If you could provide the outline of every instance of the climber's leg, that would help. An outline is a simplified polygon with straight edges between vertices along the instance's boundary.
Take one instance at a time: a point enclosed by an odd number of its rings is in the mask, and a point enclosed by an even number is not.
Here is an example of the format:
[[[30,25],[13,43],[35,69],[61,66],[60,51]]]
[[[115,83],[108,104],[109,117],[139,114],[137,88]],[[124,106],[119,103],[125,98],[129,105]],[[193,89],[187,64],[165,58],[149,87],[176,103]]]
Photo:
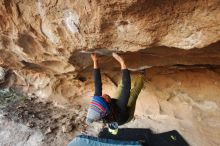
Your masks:
[[[142,87],[143,89],[144,81],[144,75],[141,75],[137,76],[134,80],[134,85],[130,92],[130,95],[129,100],[127,105],[129,109],[129,117],[128,121],[129,121],[133,118],[136,104],[136,100],[137,100],[139,94],[140,94]]]
[[[118,84],[116,91],[114,94],[113,98],[116,99],[117,99],[121,96],[122,88],[123,88],[122,79],[121,79]]]

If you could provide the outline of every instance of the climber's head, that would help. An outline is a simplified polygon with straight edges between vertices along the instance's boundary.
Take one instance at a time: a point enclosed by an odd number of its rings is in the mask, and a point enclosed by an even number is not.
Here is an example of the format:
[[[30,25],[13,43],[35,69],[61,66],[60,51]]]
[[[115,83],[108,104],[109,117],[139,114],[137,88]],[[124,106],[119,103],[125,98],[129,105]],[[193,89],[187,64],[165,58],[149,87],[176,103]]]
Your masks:
[[[102,98],[104,97],[98,96],[93,96],[92,98],[92,102],[91,100],[87,115],[86,119],[86,123],[89,124],[93,123],[92,122],[101,120],[102,118],[109,114],[110,111],[109,106],[107,102],[104,100],[108,100],[108,98],[105,94],[105,96],[106,99]]]

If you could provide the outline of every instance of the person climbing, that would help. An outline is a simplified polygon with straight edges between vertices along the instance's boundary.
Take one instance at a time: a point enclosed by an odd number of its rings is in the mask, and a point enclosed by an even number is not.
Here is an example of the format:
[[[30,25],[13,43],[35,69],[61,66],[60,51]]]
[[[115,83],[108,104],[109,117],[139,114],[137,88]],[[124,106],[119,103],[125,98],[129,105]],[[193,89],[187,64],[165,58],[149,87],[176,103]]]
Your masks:
[[[133,117],[135,109],[136,101],[140,92],[143,87],[144,83],[144,76],[143,74],[136,77],[134,81],[134,86],[131,90],[131,81],[130,74],[129,70],[128,70],[124,60],[121,56],[113,52],[112,56],[120,63],[122,75],[122,79],[119,84],[117,90],[116,94],[113,99],[107,94],[102,94],[102,85],[100,69],[98,65],[98,58],[96,54],[92,54],[91,57],[93,61],[93,75],[95,87],[95,92],[90,103],[86,118],[86,122],[87,124],[91,124],[92,122],[97,121],[103,120],[103,124],[108,124],[109,132],[110,132],[115,135],[118,131],[118,125],[122,125],[130,121]]]

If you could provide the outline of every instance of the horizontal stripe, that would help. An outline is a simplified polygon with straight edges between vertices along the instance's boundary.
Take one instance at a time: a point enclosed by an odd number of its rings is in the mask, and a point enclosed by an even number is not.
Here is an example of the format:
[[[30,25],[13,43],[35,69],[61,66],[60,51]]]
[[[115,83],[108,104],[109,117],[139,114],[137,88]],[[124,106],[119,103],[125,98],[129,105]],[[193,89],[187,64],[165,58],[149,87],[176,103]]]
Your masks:
[[[101,105],[94,102],[89,103],[92,104],[93,104],[97,106],[103,111],[105,111],[105,110]]]
[[[92,102],[98,103],[100,105],[105,109],[108,109],[109,111],[109,106],[102,98],[98,96],[94,96],[94,99],[93,97]]]
[[[95,97],[91,100],[94,101],[100,102],[98,103],[102,105],[107,105],[107,103],[100,97]]]
[[[109,105],[105,102],[103,98],[99,96],[93,96],[93,97],[90,103],[90,108],[94,109],[95,111],[100,113],[100,114],[105,116],[105,115],[109,113],[110,111]]]
[[[93,98],[92,102],[95,102],[101,105],[105,106],[106,103],[101,102],[100,100],[94,99]]]
[[[95,101],[91,101],[90,104],[96,104],[96,105],[101,107],[99,108],[102,108],[104,110],[108,110],[109,106],[108,108],[108,105],[104,105],[100,104],[99,103]]]
[[[106,103],[102,97],[100,96],[94,96],[93,99],[95,99],[103,103],[103,104],[107,104]]]
[[[98,108],[95,106],[91,105],[90,108],[90,109],[94,110],[99,113],[103,112]]]

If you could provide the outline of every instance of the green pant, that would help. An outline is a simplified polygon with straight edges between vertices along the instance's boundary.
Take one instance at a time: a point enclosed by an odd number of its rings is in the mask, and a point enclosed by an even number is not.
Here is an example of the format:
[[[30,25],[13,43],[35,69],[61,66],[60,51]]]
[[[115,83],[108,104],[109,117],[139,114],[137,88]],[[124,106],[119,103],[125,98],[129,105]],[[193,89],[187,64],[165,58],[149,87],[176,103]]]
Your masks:
[[[139,75],[133,78],[135,79],[132,79],[131,86],[132,87],[130,91],[130,95],[127,106],[128,107],[129,117],[128,121],[126,122],[128,122],[133,118],[135,110],[136,102],[137,99],[139,94],[140,93],[142,88],[143,88],[144,82],[144,77],[143,75]],[[121,80],[118,86],[117,90],[114,97],[116,98],[114,99],[118,99],[120,96],[122,91],[122,87],[123,87],[122,81]]]

